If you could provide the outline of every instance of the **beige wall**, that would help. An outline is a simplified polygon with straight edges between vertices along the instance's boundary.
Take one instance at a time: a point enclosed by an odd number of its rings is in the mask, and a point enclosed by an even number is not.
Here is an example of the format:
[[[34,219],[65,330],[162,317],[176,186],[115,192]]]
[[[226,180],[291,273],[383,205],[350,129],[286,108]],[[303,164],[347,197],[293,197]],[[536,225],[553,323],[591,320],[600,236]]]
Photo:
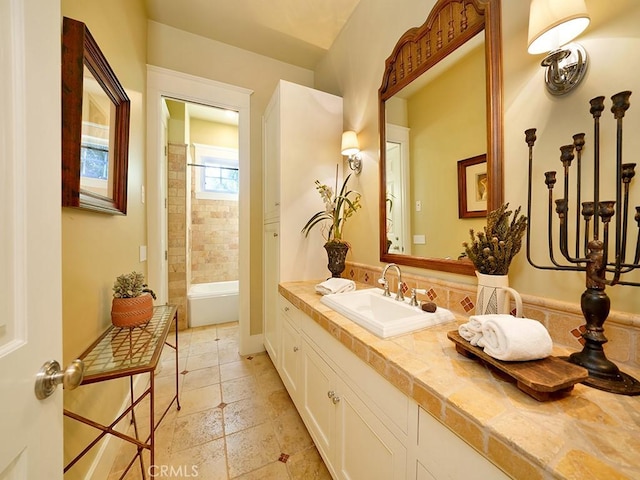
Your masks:
[[[271,96],[276,87],[278,80],[283,79],[306,86],[313,86],[313,72],[240,49],[188,33],[151,21],[148,24],[148,63],[157,66],[250,89],[254,92],[251,97],[250,188],[251,199],[250,204],[250,260],[251,264],[250,295],[250,334],[259,334],[262,329],[262,126],[262,115]]]
[[[537,162],[544,163],[535,171],[537,194],[534,213],[534,238],[544,236],[546,204],[538,198],[546,194],[546,188],[540,179],[543,171],[557,169],[558,147],[571,141],[571,136],[579,131],[592,132],[588,100],[600,94],[607,97],[607,108],[603,117],[603,151],[610,160],[614,150],[609,96],[623,90],[640,91],[640,31],[637,27],[640,17],[640,4],[632,0],[586,1],[592,20],[591,25],[578,39],[586,48],[590,56],[591,65],[583,84],[567,96],[555,98],[547,94],[543,84],[543,70],[538,66],[542,56],[528,55],[526,51],[529,2],[516,2],[504,0],[502,5],[504,86],[505,198],[512,206],[526,205],[526,162],[528,157],[523,131],[531,127],[538,127]],[[316,70],[316,87],[344,97],[345,128],[358,130],[361,147],[364,151],[364,170],[352,187],[362,191],[364,207],[345,228],[345,235],[352,245],[352,261],[379,265],[378,244],[369,240],[378,230],[378,126],[377,93],[382,77],[384,61],[401,35],[408,29],[421,24],[434,4],[435,0],[404,0],[400,3],[383,0],[362,0],[350,20]],[[524,255],[519,254],[510,271],[511,284],[521,292],[574,302],[578,302],[584,287],[584,274],[560,273],[537,270],[529,266]],[[625,141],[626,161],[631,162],[640,145],[640,137],[634,134],[640,124],[640,107],[632,95],[632,106],[625,120]],[[614,309],[638,313],[640,309],[640,297],[628,287],[608,288]],[[546,263],[545,242],[535,241],[534,258],[540,263]],[[462,282],[474,283],[473,277],[461,277],[425,271],[429,275],[442,278],[456,278]],[[452,243],[461,244],[466,238],[451,239]]]
[[[140,192],[144,181],[145,161],[145,140],[146,30],[147,26],[145,9],[143,0],[115,0],[107,2],[80,0],[61,0],[62,15],[82,21],[87,25],[131,100],[131,117],[129,155],[128,212],[126,216],[114,216],[67,208],[62,209],[63,360],[65,365],[89,346],[110,324],[111,288],[117,275],[134,270],[146,272],[146,264],[139,261],[139,245],[146,245],[146,215]],[[64,392],[65,407],[100,421],[111,421],[114,414],[120,407],[126,392],[126,381],[113,381]],[[65,460],[72,458],[95,436],[95,432],[65,417]],[[65,478],[82,478],[93,456],[95,450],[69,471]]]

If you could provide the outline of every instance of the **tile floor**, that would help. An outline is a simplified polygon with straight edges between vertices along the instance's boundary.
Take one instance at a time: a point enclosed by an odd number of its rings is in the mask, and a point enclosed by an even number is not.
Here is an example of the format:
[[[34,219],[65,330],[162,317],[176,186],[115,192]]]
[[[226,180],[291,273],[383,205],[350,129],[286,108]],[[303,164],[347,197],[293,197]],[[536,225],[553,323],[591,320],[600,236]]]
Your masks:
[[[196,478],[206,480],[295,480],[332,479],[327,470],[269,357],[265,353],[244,357],[239,356],[237,348],[238,324],[233,323],[187,330],[179,332],[179,377],[181,410],[172,407],[156,432],[156,452],[154,478]],[[162,414],[174,392],[174,350],[165,347],[161,361],[161,368],[156,374],[156,414]],[[108,480],[119,479],[135,451],[135,446],[122,441],[121,450],[112,467]],[[143,417],[148,407],[141,409],[137,416],[141,434],[146,435],[148,420]],[[124,479],[142,479],[140,466],[135,464]],[[145,466],[149,470],[149,459],[146,455]]]

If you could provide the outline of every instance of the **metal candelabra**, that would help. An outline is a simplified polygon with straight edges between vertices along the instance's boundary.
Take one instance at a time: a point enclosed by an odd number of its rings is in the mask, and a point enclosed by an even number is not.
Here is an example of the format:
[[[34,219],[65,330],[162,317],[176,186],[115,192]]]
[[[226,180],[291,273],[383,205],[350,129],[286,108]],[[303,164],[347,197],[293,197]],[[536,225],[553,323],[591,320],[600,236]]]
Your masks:
[[[600,118],[604,108],[604,96],[596,97],[590,101],[590,111],[594,120],[593,183],[593,201],[582,201],[582,155],[585,144],[585,133],[579,133],[573,136],[573,143],[560,147],[564,186],[563,197],[555,200],[555,211],[559,222],[558,245],[554,247],[554,236],[553,193],[556,182],[556,171],[545,172],[545,183],[548,189],[548,232],[549,258],[552,265],[541,266],[534,263],[530,256],[531,232],[531,204],[533,149],[536,139],[536,129],[525,130],[526,142],[529,148],[528,189],[527,259],[534,268],[561,271],[586,271],[586,289],[581,298],[581,308],[586,321],[586,329],[582,335],[584,342],[583,350],[570,355],[567,360],[589,370],[589,377],[584,383],[598,389],[625,395],[640,395],[640,381],[620,371],[614,363],[607,359],[602,346],[607,342],[603,326],[610,310],[610,300],[605,291],[605,286],[621,285],[640,286],[640,283],[621,280],[621,276],[640,268],[640,206],[636,206],[634,220],[638,224],[635,253],[631,263],[626,260],[628,225],[631,214],[629,210],[629,191],[635,172],[635,163],[622,163],[622,144],[623,118],[630,105],[630,91],[624,91],[612,96],[612,112],[617,123],[616,152],[616,200],[600,201]],[[570,220],[569,215],[570,207],[575,206],[574,245],[570,246],[569,235]],[[572,163],[576,157],[576,181],[570,176]],[[561,264],[554,256],[555,248],[559,249],[564,260]],[[575,183],[576,192],[570,192],[570,187]]]

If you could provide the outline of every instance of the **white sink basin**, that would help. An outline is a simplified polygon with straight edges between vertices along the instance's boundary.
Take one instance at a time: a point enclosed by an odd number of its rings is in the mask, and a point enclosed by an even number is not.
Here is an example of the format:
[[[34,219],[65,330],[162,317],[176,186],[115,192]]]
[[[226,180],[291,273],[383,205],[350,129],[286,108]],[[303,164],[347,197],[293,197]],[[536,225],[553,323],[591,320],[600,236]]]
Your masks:
[[[419,307],[413,307],[409,305],[408,301],[402,302],[395,300],[394,296],[388,297],[383,296],[383,289],[373,288],[343,293],[326,295],[321,298],[321,302],[379,337],[384,338],[407,333],[420,329],[455,320],[454,315],[448,310],[439,307],[434,313],[423,312]]]

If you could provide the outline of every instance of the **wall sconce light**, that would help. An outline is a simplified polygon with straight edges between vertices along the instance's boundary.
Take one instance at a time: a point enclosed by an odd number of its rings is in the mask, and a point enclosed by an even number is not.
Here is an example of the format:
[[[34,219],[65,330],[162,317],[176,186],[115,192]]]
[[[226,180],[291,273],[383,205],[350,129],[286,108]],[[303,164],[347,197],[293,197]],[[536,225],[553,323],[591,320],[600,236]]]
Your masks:
[[[350,169],[356,173],[356,175],[360,174],[362,170],[362,159],[360,154],[359,156],[360,149],[356,131],[345,131],[342,135],[341,154],[348,157],[348,160]]]
[[[531,0],[528,36],[528,53],[532,54],[549,53],[540,64],[546,68],[545,81],[548,91],[554,95],[563,95],[579,84],[587,71],[587,54],[583,47],[575,43],[569,43],[587,28],[590,22],[590,18],[583,0]]]

